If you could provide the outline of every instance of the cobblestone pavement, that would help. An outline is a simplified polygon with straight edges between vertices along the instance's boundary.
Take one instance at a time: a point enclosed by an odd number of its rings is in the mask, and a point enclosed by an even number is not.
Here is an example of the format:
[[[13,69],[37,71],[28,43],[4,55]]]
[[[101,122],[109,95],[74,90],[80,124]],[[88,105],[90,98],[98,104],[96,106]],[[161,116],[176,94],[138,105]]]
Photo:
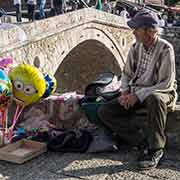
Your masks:
[[[164,160],[158,168],[148,171],[138,171],[136,168],[136,162],[135,160],[136,156],[135,152],[123,152],[110,153],[90,154],[83,153],[85,154],[69,153],[65,154],[59,153],[48,152],[22,165],[18,165],[2,161],[0,161],[0,180],[6,180],[4,179],[13,180],[78,180],[82,179],[87,180],[157,180],[161,179],[166,180],[180,180],[180,153],[177,151],[168,151],[165,156]]]

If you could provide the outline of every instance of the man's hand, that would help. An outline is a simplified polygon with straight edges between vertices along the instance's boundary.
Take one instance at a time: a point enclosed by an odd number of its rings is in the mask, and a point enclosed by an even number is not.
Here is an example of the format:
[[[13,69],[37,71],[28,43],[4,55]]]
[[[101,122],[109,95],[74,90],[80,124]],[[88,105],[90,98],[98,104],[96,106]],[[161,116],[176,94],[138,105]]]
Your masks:
[[[123,94],[118,98],[119,102],[122,106],[124,106],[125,109],[129,109],[129,107],[133,107],[136,102],[138,101],[138,97],[134,94],[127,94],[129,93],[125,94],[127,93]]]
[[[125,107],[126,107],[127,103],[128,95],[129,97],[129,92],[127,91],[124,92],[123,93],[122,91],[121,96],[119,96],[118,100],[120,104],[121,105]]]
[[[128,97],[128,101],[127,99],[129,107],[133,107],[138,100],[138,96],[137,98],[136,94],[130,94]]]

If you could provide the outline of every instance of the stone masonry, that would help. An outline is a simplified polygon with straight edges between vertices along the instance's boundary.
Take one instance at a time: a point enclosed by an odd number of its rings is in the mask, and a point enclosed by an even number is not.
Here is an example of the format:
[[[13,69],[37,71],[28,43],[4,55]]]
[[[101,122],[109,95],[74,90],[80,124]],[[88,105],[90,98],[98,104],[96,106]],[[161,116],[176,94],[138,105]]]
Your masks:
[[[134,41],[134,37],[123,18],[89,8],[76,11],[62,15],[34,22],[35,23],[25,23],[18,25],[6,24],[0,26],[0,57],[10,56],[14,58],[17,64],[22,63],[29,63],[38,67],[44,72],[50,72],[56,76],[58,83],[58,92],[71,91],[76,91],[79,93],[83,93],[86,85],[94,79],[99,74],[103,72],[111,71],[120,76],[129,49]],[[170,41],[174,46],[176,55],[177,73],[177,78],[178,84],[180,83],[179,60],[179,53],[180,43],[179,39],[180,33],[179,29],[165,29],[160,31],[160,35]]]
[[[119,75],[123,67],[128,50],[132,43],[133,37],[128,28],[124,19],[120,17],[95,10],[96,9],[85,9],[50,18],[32,23],[28,23],[20,25],[19,26],[0,30],[0,57],[12,56],[18,64],[23,62],[33,64],[38,64],[41,70],[50,72],[55,75],[59,83],[58,89],[62,91],[69,90],[67,91],[78,90],[82,92],[85,86],[95,78],[95,76],[101,72],[108,71],[112,71]],[[27,39],[21,40],[21,35],[23,29]]]
[[[133,35],[127,25],[124,18],[89,8],[76,11],[62,15],[34,22],[35,23],[24,23],[19,25],[7,24],[0,26],[0,57],[12,56],[15,59],[16,63],[29,63],[38,67],[44,72],[50,72],[56,76],[58,83],[58,92],[71,91],[75,91],[83,93],[85,86],[95,78],[101,72],[113,71],[115,74],[120,75],[129,49],[134,41]],[[160,31],[160,35],[170,41],[173,45],[175,49],[177,70],[177,77],[178,85],[180,82],[179,62],[180,42],[179,40],[180,34],[179,28],[172,28],[170,29],[165,29]]]
[[[95,78],[99,73],[107,71],[112,71],[118,75],[120,75],[129,49],[134,40],[134,38],[124,19],[114,15],[88,8],[43,20],[37,21],[33,23],[26,23],[19,25],[9,25],[2,28],[0,25],[0,57],[11,56],[14,58],[17,63],[29,63],[38,66],[43,72],[48,71],[55,75],[58,81],[58,91],[60,92],[77,90],[79,92],[83,92],[85,86]],[[179,52],[180,44],[179,37],[180,32],[178,28],[172,28],[161,31],[160,35],[170,41],[174,46],[176,55],[177,73],[177,80],[179,85],[180,80],[179,63]]]
[[[78,11],[36,22],[19,25],[18,26],[10,25],[3,28],[0,24],[0,57],[11,56],[15,59],[17,63],[28,63],[36,65],[43,71],[48,71],[52,73],[57,77],[59,85],[59,89],[63,91],[78,90],[81,92],[86,84],[92,80],[98,73],[109,70],[113,71],[119,75],[123,67],[128,50],[133,41],[133,37],[124,20],[117,16],[90,9],[84,9]],[[80,154],[74,153],[59,153],[49,152],[44,154],[33,160],[22,165],[13,164],[6,162],[0,162],[0,180],[35,180],[46,179],[51,180],[56,179],[67,180],[78,180],[82,179],[93,180],[141,180],[158,180],[156,179],[176,180],[180,178],[180,164],[179,145],[175,144],[168,153],[166,153],[163,161],[158,168],[147,171],[139,171],[136,167],[136,151],[119,151],[115,153],[105,153],[93,154],[84,153]],[[179,61],[179,51],[180,46],[179,33],[179,29],[166,29],[160,34],[173,43],[176,52],[177,74],[178,83],[180,82]],[[170,141],[176,141],[177,136],[173,136],[174,132],[179,133],[180,138],[180,120],[174,112],[172,119],[177,121],[170,124],[175,126],[171,132]]]

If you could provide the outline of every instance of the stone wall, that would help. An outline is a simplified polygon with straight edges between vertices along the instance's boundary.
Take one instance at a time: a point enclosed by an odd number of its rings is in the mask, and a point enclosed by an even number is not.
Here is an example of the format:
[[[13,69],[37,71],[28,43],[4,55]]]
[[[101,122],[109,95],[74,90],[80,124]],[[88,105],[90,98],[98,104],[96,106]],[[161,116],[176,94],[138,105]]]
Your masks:
[[[33,64],[37,64],[42,71],[48,71],[55,75],[58,81],[58,88],[62,91],[69,90],[67,91],[78,90],[83,91],[85,86],[94,79],[97,74],[106,71],[112,71],[117,74],[120,74],[123,67],[128,50],[132,43],[133,37],[128,28],[124,19],[114,15],[102,12],[90,8],[88,9],[84,9],[43,20],[42,20],[11,27],[0,30],[0,57],[12,56],[18,64],[23,62]]]
[[[124,65],[128,50],[133,42],[134,38],[124,19],[120,17],[93,9],[89,8],[90,9],[84,9],[47,19],[19,25],[11,25],[9,24],[3,28],[0,24],[0,57],[11,56],[14,58],[17,63],[29,63],[38,66],[41,70],[50,72],[55,75],[58,80],[58,91],[69,91],[78,90],[82,92],[85,86],[94,79],[97,74],[106,71],[112,71],[119,75]],[[179,60],[180,56],[180,29],[176,28],[168,28],[161,31],[161,36],[171,42],[175,48],[177,71],[178,90],[180,93],[180,64]]]
[[[173,46],[175,51],[176,65],[176,77],[178,85],[178,89],[179,99],[180,101],[180,28],[177,28],[173,27],[171,28],[166,28],[161,31],[161,36],[167,40],[171,43],[172,43]]]

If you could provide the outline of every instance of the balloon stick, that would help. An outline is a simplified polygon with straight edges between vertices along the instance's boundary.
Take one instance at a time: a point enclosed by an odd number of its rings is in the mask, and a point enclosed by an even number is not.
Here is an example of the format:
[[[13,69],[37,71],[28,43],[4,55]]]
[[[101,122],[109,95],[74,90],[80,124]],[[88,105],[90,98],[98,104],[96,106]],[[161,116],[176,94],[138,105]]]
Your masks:
[[[17,105],[16,111],[13,119],[13,123],[10,129],[10,141],[12,141],[13,135],[13,131],[17,121],[25,106],[23,105],[24,106]]]

